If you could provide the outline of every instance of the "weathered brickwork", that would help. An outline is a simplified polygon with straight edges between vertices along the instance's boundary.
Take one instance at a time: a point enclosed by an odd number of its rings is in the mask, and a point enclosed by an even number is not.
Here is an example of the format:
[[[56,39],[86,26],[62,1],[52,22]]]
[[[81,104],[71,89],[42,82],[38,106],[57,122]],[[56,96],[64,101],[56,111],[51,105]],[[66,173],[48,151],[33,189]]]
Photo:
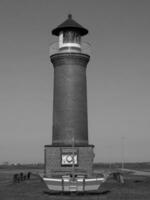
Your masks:
[[[87,91],[86,74],[86,70],[87,64],[89,60],[89,56],[84,54],[78,53],[61,53],[57,54],[51,56],[51,61],[54,67],[54,93],[53,116],[53,130],[52,145],[59,146],[63,146],[72,145],[72,138],[74,138],[76,146],[88,146],[88,127],[87,104]]]
[[[61,163],[61,156],[62,148],[64,147],[60,147],[48,146],[49,145],[45,146],[45,176],[48,177],[58,177],[67,174],[71,174],[72,172],[72,167],[70,166],[62,166]],[[75,147],[76,150],[77,148],[78,156],[78,164],[79,165],[75,166],[75,174],[83,174],[89,177],[93,176],[92,175],[93,163],[94,155],[93,150],[93,146],[88,146],[86,147]]]

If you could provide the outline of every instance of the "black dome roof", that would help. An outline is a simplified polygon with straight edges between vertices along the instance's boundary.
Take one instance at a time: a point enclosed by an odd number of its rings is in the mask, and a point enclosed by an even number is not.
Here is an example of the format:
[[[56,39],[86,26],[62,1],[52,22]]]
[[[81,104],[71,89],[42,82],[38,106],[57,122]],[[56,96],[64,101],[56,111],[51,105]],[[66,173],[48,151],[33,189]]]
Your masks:
[[[88,30],[83,27],[74,20],[73,21],[72,16],[70,13],[68,16],[68,19],[66,20],[61,24],[59,26],[52,30],[52,34],[58,36],[59,36],[60,31],[66,30],[68,29],[72,30],[77,31],[79,32],[81,36],[88,34]]]

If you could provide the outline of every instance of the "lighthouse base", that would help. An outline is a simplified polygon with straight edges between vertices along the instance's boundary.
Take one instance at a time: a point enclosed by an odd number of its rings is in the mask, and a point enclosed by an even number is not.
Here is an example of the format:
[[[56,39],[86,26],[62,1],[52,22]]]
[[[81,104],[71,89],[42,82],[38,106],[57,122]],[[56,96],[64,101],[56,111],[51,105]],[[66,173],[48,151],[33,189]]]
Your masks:
[[[94,146],[92,145],[81,147],[58,147],[51,145],[45,145],[45,164],[44,177],[49,178],[60,178],[63,176],[67,175],[72,176],[76,176],[82,175],[85,177],[92,177],[93,173],[93,166],[94,154],[93,150]]]
[[[83,176],[78,176],[75,178],[74,179],[69,176],[64,176],[61,178],[43,178],[43,180],[47,186],[49,190],[49,192],[53,194],[55,192],[56,195],[56,192],[70,193],[71,192],[83,193],[84,191],[84,194],[88,192],[92,193],[90,192],[96,193],[99,189],[100,185],[101,187],[102,183],[104,183],[106,179],[104,177],[98,178],[95,177],[91,178],[86,178]]]

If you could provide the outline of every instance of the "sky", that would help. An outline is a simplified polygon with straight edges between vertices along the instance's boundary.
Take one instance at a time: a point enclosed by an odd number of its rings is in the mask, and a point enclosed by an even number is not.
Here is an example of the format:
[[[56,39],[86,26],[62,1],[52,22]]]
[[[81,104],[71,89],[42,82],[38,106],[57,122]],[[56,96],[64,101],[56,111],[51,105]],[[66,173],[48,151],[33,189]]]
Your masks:
[[[91,58],[87,68],[88,106],[88,115],[89,143],[95,145],[95,162],[121,162],[123,152],[125,162],[137,162],[150,161],[149,153],[150,151],[150,70],[150,0],[144,0],[60,0],[0,0],[0,163],[7,161],[11,163],[33,163],[44,162],[44,145],[52,143],[52,114],[53,92],[53,67],[49,59],[49,45],[59,39],[51,34],[51,30],[64,21],[69,13],[72,13],[74,19],[79,23],[89,30],[89,34],[82,39],[91,44]]]

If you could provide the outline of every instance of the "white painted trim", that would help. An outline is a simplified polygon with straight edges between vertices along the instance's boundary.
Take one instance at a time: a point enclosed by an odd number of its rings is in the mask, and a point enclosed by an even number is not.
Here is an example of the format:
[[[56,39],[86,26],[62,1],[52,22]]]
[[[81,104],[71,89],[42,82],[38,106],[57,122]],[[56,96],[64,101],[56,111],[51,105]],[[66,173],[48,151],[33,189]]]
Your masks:
[[[61,32],[59,36],[59,48],[61,48],[63,44],[63,33]]]
[[[44,181],[53,181],[56,182],[54,181],[58,182],[62,182],[62,179],[50,178],[43,178]]]
[[[104,181],[106,179],[102,178],[94,178],[92,179],[85,179],[86,182],[99,181]]]
[[[76,43],[61,43],[63,44],[59,43],[59,48],[68,47],[74,47],[81,48],[81,45]]]

